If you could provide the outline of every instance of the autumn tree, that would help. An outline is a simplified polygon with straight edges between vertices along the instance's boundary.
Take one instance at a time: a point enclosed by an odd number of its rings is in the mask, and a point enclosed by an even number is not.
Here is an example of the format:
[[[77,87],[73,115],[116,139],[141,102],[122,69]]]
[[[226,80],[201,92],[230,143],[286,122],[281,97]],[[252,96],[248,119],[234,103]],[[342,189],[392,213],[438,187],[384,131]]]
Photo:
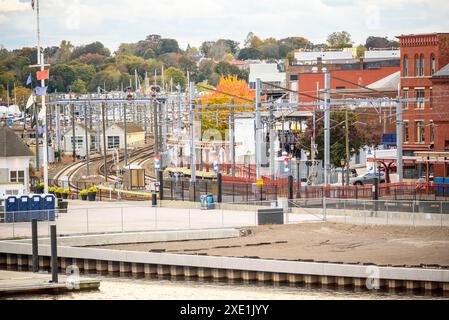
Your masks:
[[[332,111],[331,116],[330,148],[331,164],[335,167],[342,167],[341,160],[346,159],[346,139],[345,116],[345,111]],[[368,130],[366,125],[359,122],[357,114],[353,112],[348,112],[349,132],[350,157],[354,156],[364,146],[372,144],[374,137],[372,131]],[[320,160],[324,160],[324,112],[317,112],[316,119],[321,119],[315,122],[316,137],[315,141],[318,146],[318,154],[316,159]],[[310,151],[313,134],[313,119],[309,118],[306,124],[307,129],[301,138],[298,148]]]

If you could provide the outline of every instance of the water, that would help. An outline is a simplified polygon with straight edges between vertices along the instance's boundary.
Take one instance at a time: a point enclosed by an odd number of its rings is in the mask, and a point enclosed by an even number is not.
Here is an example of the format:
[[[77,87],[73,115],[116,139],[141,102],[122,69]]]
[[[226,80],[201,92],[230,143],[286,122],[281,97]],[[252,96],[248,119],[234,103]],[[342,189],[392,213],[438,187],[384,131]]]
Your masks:
[[[19,300],[31,299],[42,300],[230,300],[334,300],[339,299],[362,300],[384,299],[388,300],[411,299],[442,299],[442,297],[430,296],[416,296],[404,294],[393,294],[385,292],[357,292],[341,289],[319,289],[299,287],[254,284],[209,282],[166,279],[152,279],[124,277],[118,278],[110,276],[89,275],[89,278],[96,278],[101,280],[100,291],[78,292],[55,295],[46,294],[40,295],[31,295],[11,297],[8,299]]]

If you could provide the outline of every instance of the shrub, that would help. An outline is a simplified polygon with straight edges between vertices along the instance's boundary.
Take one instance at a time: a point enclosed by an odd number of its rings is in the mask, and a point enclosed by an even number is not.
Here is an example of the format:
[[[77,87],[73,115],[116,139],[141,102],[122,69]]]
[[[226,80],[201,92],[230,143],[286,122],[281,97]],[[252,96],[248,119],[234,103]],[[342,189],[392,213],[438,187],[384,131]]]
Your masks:
[[[98,187],[92,187],[87,191],[94,193],[98,193],[99,191]]]

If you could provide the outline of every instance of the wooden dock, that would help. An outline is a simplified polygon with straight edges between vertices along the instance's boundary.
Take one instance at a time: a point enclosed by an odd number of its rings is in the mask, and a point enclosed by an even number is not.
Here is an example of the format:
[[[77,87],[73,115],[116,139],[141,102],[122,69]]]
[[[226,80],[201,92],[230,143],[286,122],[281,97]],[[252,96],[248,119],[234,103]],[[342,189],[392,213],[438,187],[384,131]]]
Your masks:
[[[100,286],[100,280],[92,279],[81,279],[75,286],[67,285],[67,276],[59,276],[59,283],[51,283],[51,274],[38,274],[27,272],[4,271],[0,269],[0,297],[11,295],[45,293],[60,293],[84,290],[98,290]]]

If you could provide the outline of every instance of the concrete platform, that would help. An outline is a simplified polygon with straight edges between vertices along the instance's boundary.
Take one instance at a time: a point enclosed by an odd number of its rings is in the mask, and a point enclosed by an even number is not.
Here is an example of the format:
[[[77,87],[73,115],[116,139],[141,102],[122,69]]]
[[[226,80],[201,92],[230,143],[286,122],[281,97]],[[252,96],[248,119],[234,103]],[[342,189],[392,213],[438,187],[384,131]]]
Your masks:
[[[57,293],[84,290],[98,290],[100,286],[100,281],[93,279],[80,279],[76,285],[67,284],[67,276],[59,276],[59,283],[51,283],[51,274],[37,274],[26,272],[0,271],[0,296],[4,296],[21,294],[50,293]]]

